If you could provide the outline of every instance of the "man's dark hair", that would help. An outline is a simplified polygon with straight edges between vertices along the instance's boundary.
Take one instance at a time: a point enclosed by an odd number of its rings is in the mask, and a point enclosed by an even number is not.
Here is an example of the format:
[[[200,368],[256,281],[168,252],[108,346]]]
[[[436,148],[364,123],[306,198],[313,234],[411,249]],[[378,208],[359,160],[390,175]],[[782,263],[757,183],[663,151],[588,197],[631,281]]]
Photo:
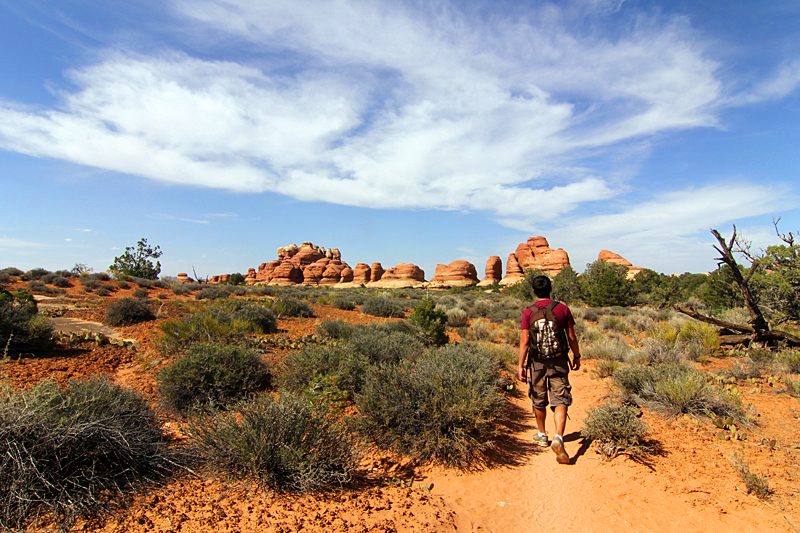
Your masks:
[[[552,287],[551,281],[548,277],[543,275],[539,275],[534,278],[532,282],[532,288],[535,295],[539,298],[549,298],[551,293]]]

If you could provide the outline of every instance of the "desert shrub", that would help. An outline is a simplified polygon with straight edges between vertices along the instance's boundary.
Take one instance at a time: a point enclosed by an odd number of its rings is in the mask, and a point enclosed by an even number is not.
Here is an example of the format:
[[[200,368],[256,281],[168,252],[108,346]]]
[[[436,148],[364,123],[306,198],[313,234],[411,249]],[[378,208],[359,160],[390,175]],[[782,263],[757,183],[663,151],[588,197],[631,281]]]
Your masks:
[[[431,349],[414,361],[404,360],[397,366],[374,366],[368,374],[361,394],[356,397],[361,417],[359,424],[362,433],[378,445],[396,452],[406,454],[420,461],[431,461],[447,465],[466,467],[491,447],[495,419],[502,412],[504,401],[496,386],[499,365],[487,352],[474,345],[460,344]]]
[[[231,274],[228,279],[228,284],[237,286],[245,283],[245,276],[238,272]]]
[[[191,294],[192,289],[189,284],[179,283],[174,283],[170,288],[173,294],[180,296],[185,296]]]
[[[368,297],[361,308],[362,313],[374,316],[383,317],[405,317],[405,308],[392,298],[383,295]]]
[[[147,246],[147,239],[143,238],[137,242],[136,250],[132,247],[126,247],[125,252],[122,256],[116,257],[113,264],[108,268],[118,276],[130,276],[136,278],[141,278],[151,280],[157,279],[161,269],[160,262],[153,263],[150,259],[158,259],[162,254],[158,245],[154,248]]]
[[[107,288],[103,286],[102,286],[95,291],[94,292],[96,296],[98,296],[105,297],[110,295],[111,291]]]
[[[500,329],[500,334],[504,343],[514,346],[518,346],[521,339],[521,332],[518,322],[512,319],[506,319],[503,323]]]
[[[401,361],[414,359],[424,352],[424,347],[414,334],[407,331],[394,331],[384,328],[362,326],[355,330],[348,340],[348,344],[358,353],[363,354],[372,363],[397,363]]]
[[[137,298],[125,298],[112,303],[107,310],[104,320],[105,323],[111,326],[127,326],[155,319],[156,317],[147,302]]]
[[[800,350],[784,349],[777,355],[777,360],[787,369],[789,373],[800,373]]]
[[[659,363],[674,362],[683,359],[683,355],[680,349],[674,343],[670,344],[663,341],[657,338],[647,338],[642,341],[642,346],[634,352],[634,354],[628,357],[628,362],[636,361],[641,364]]]
[[[127,289],[131,286],[130,285],[127,281],[123,280],[121,280],[117,282],[117,287],[120,289]]]
[[[744,460],[744,454],[739,455],[735,451],[730,459],[740,478],[745,484],[748,494],[753,494],[761,500],[769,500],[774,492],[769,483],[767,478],[751,471],[749,466]]]
[[[191,424],[189,431],[198,454],[206,459],[211,466],[232,476],[255,480],[259,485],[273,489],[307,491],[340,485],[349,481],[358,464],[360,451],[355,447],[343,420],[334,416],[324,405],[315,405],[292,394],[281,394],[279,398],[264,396],[239,405],[233,413],[219,413],[199,418]]]
[[[640,310],[626,317],[625,320],[627,327],[629,331],[636,331],[643,332],[652,328],[655,323],[654,319]]]
[[[456,307],[451,309],[446,312],[447,316],[447,325],[450,327],[461,327],[469,325],[469,316],[467,312],[460,308]]]
[[[705,350],[706,354],[712,354],[719,346],[719,335],[716,329],[712,326],[705,323],[693,321],[687,321],[682,324],[677,336],[677,341],[689,344],[700,344]]]
[[[196,300],[215,300],[227,298],[230,294],[224,287],[216,285],[207,285],[202,288],[195,295]]]
[[[33,280],[40,280],[44,277],[51,273],[50,271],[43,268],[34,268],[25,273],[28,279]]]
[[[328,379],[327,383],[330,387],[351,395],[360,391],[364,381],[365,374],[371,363],[367,356],[355,350],[349,345],[310,345],[289,353],[284,358],[281,363],[277,379],[279,386],[297,392],[308,393],[315,383],[319,385],[323,378]]]
[[[746,413],[742,407],[740,398],[708,384],[703,373],[682,362],[674,362],[649,366],[637,365],[617,368],[612,377],[613,384],[626,396],[640,405],[650,407],[670,415],[685,414],[696,416],[713,414],[717,416],[730,417],[739,423],[746,424],[750,422]]]
[[[64,288],[71,287],[71,283],[68,278],[59,275],[54,277],[50,283],[55,286],[60,288]]]
[[[139,277],[135,277],[130,280],[139,287],[147,289],[151,288],[153,286],[154,280]]]
[[[355,302],[352,298],[345,296],[338,296],[332,301],[331,305],[337,309],[348,310],[354,310],[356,306]]]
[[[578,339],[581,343],[592,343],[597,341],[602,338],[603,335],[595,327],[588,324],[585,320],[577,319],[575,326],[575,332]]]
[[[584,308],[578,307],[571,310],[576,320],[580,318],[584,320],[594,322],[599,322],[600,314],[597,309],[589,307],[590,308]]]
[[[94,277],[94,275],[89,275],[87,276],[83,276],[80,278],[81,284],[86,291],[89,292],[95,289],[100,287],[101,281]]]
[[[581,351],[582,356],[588,359],[600,359],[607,360],[624,361],[630,352],[630,346],[624,339],[613,337],[601,337],[600,339],[584,347]]]
[[[468,337],[473,340],[478,341],[486,341],[491,340],[494,334],[494,330],[490,322],[487,320],[481,318],[474,320],[468,329]]]
[[[195,344],[181,357],[162,369],[158,376],[158,389],[164,403],[173,410],[184,413],[197,409],[218,408],[224,407],[269,384],[270,374],[266,364],[254,350],[234,345],[223,345],[211,343]]]
[[[630,330],[626,320],[617,315],[605,315],[600,318],[599,327],[602,330],[615,332],[623,334],[629,334]]]
[[[25,272],[15,267],[7,267],[1,270],[0,269],[0,273],[2,273],[10,277],[12,276],[17,277],[24,276]]]
[[[317,325],[315,330],[317,334],[325,338],[332,339],[345,339],[350,337],[354,330],[354,327],[344,321],[336,319],[338,320],[324,320]]]
[[[2,271],[0,271],[0,283],[8,283],[10,280],[10,276],[6,273]]]
[[[86,381],[72,381],[63,390],[53,382],[45,381],[27,390],[11,392],[0,401],[0,527],[19,530],[45,512],[65,530],[78,516],[93,517],[105,514],[128,492],[148,482],[158,480],[171,472],[177,456],[167,447],[160,421],[150,408],[147,400],[135,391],[111,383],[105,378],[96,377]]]
[[[736,324],[747,325],[751,317],[748,310],[743,307],[737,307],[733,308],[728,308],[714,314],[716,317],[724,321]]]
[[[418,330],[418,338],[426,345],[442,345],[447,343],[449,339],[445,332],[447,320],[447,315],[442,311],[436,309],[434,301],[426,297],[416,305],[413,312],[407,319],[410,323],[414,324]]]
[[[31,294],[25,291],[10,292],[0,288],[0,356],[12,356],[24,353],[40,353],[48,349],[52,344],[53,322],[38,314],[38,307]]]
[[[304,317],[306,318],[314,316],[314,309],[308,302],[289,297],[282,297],[277,298],[273,305],[272,309],[278,318],[290,317]]]
[[[639,417],[639,410],[627,404],[621,403],[607,402],[593,409],[589,409],[581,431],[582,436],[593,440],[593,444],[597,447],[603,460],[610,460],[623,452],[639,456],[647,451],[646,440],[648,429],[646,425]]]
[[[492,301],[484,298],[480,298],[474,303],[472,308],[475,314],[480,317],[488,317],[494,305]]]
[[[265,307],[237,301],[212,304],[204,310],[185,315],[181,320],[170,319],[161,324],[162,336],[158,342],[161,350],[167,353],[176,353],[196,343],[211,342],[223,343],[241,341],[247,333],[265,334],[276,331],[274,315]]]
[[[620,361],[608,359],[600,359],[595,365],[592,371],[593,376],[600,379],[604,378],[609,377],[613,374],[616,369],[620,367],[622,363]]]

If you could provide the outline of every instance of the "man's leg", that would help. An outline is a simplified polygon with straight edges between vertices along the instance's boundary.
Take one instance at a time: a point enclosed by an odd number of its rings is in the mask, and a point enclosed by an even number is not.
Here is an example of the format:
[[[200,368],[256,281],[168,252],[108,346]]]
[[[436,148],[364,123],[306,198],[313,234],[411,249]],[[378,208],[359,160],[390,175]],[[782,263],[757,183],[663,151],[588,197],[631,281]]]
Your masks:
[[[534,412],[537,424],[538,430],[541,433],[547,433],[546,428],[546,417],[547,415],[546,408],[540,408],[534,407]]]
[[[554,417],[556,430],[556,434],[563,437],[567,418],[567,407],[563,406],[557,406],[554,410]],[[537,423],[538,421],[538,414],[537,416]]]

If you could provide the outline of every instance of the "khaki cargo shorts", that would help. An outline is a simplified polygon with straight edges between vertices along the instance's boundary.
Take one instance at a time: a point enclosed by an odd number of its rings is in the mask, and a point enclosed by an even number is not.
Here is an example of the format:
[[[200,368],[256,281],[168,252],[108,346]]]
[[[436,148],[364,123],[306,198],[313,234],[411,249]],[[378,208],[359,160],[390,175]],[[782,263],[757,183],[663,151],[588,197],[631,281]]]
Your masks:
[[[571,386],[568,379],[569,367],[569,362],[566,358],[566,364],[559,360],[549,363],[533,362],[528,372],[529,388],[528,394],[532,401],[534,408],[545,409],[549,404],[552,410],[559,406],[568,407],[572,404]]]

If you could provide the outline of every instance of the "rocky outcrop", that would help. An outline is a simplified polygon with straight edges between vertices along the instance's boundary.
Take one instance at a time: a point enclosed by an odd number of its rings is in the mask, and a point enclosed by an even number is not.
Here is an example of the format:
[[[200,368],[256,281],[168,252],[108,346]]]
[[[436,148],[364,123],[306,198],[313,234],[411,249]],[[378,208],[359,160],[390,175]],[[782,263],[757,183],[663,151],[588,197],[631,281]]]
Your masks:
[[[420,287],[425,286],[424,271],[415,265],[411,264],[400,263],[395,267],[385,271],[380,277],[380,279],[370,283],[370,287],[391,288],[403,288]],[[375,264],[380,268],[379,263],[374,263],[372,267],[372,275],[374,279],[376,269]]]
[[[570,265],[569,258],[567,252],[560,248],[556,250],[552,249],[544,236],[530,237],[527,242],[519,245],[514,253],[510,255],[507,264],[507,273],[501,282],[506,285],[518,283],[524,275],[524,271],[530,269],[539,270],[546,274],[555,275],[563,268]]]
[[[190,277],[189,277],[187,273],[178,273],[176,277],[176,281],[182,283],[187,283],[194,282],[194,280]]]
[[[380,280],[385,272],[380,262],[374,262],[371,267],[370,282],[376,282]]]
[[[343,273],[345,269],[350,270],[348,265],[339,260],[331,260],[326,266],[321,279],[320,284],[325,285],[335,285],[341,282],[348,282],[343,280]],[[351,272],[351,277],[352,275],[352,269]]]
[[[353,275],[352,283],[368,284],[371,280],[371,270],[370,266],[364,263],[358,263],[355,267]]]
[[[434,277],[430,280],[430,287],[435,288],[443,288],[455,286],[469,286],[478,283],[477,272],[473,264],[463,260],[456,260],[447,265],[441,264],[437,265]]]
[[[477,285],[483,287],[492,285],[496,282],[499,282],[502,278],[502,262],[499,256],[491,256],[487,261],[485,272],[485,277]]]
[[[299,266],[289,261],[282,262],[272,271],[270,279],[266,284],[281,286],[302,284],[304,280],[303,271]]]
[[[620,255],[605,249],[600,251],[598,257],[598,261],[600,260],[625,266],[628,270],[627,277],[630,280],[634,278],[644,268],[640,267],[634,267],[631,262]]]

